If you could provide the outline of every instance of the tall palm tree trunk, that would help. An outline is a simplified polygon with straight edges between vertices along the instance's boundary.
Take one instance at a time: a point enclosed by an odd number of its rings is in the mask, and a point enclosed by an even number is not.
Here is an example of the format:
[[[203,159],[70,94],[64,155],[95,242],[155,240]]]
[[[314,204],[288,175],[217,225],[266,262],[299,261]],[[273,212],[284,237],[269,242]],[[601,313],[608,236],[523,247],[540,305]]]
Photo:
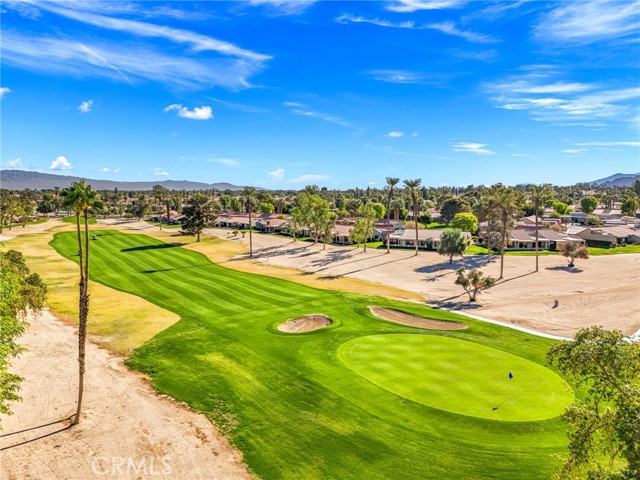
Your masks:
[[[249,230],[250,250],[250,257],[254,256],[253,255],[252,240],[252,209],[253,208],[249,207]]]
[[[418,253],[418,247],[419,243],[418,236],[418,206],[417,202],[414,201],[414,213],[415,233],[415,254],[417,257]]]
[[[538,232],[539,226],[539,221],[538,210],[539,206],[537,203],[534,205],[535,209],[535,232],[536,230],[535,239],[535,252],[536,266],[535,271],[538,272],[539,270],[539,230]]]
[[[85,245],[83,249],[83,246],[79,212],[76,216],[79,255],[80,277],[79,300],[79,328],[78,339],[79,353],[78,357],[79,377],[77,405],[76,413],[72,424],[77,425],[80,421],[84,387],[85,362],[86,342],[86,323],[88,312],[87,278],[88,272],[88,231],[86,213],[85,214]]]
[[[504,263],[504,259],[506,243],[507,217],[506,212],[503,212],[502,219],[501,243],[501,249],[500,247],[501,256],[500,275],[498,280],[503,279]]]

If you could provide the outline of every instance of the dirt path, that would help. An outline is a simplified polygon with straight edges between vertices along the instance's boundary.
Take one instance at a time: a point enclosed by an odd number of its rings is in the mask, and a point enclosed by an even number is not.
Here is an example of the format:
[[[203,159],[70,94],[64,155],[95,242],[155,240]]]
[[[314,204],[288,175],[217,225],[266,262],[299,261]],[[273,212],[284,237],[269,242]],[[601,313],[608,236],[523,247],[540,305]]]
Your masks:
[[[23,401],[13,404],[14,415],[1,417],[3,428],[0,439],[0,458],[0,478],[17,480],[32,479],[36,480],[110,478],[118,479],[149,478],[184,479],[251,479],[241,461],[241,454],[229,445],[205,416],[191,411],[169,398],[157,395],[142,376],[126,368],[121,359],[92,344],[87,345],[87,366],[84,415],[80,425],[22,445],[6,448],[65,428],[65,424],[57,423],[12,435],[6,435],[69,417],[75,410],[77,375],[77,337],[72,327],[65,326],[46,310],[38,318],[30,317],[30,327],[20,343],[29,349],[14,362],[12,372],[24,377],[21,394]]]

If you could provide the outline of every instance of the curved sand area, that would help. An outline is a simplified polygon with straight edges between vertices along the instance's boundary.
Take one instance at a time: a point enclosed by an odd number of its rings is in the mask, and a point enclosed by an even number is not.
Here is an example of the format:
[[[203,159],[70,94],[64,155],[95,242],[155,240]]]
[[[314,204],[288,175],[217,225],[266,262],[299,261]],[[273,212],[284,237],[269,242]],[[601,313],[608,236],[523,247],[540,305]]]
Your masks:
[[[333,321],[328,317],[322,314],[312,314],[284,322],[278,325],[277,330],[288,333],[300,333],[309,332],[325,328],[333,324]]]
[[[438,330],[457,330],[469,328],[467,324],[462,322],[448,321],[425,318],[393,309],[376,306],[368,306],[370,312],[378,318],[396,323],[425,329]]]

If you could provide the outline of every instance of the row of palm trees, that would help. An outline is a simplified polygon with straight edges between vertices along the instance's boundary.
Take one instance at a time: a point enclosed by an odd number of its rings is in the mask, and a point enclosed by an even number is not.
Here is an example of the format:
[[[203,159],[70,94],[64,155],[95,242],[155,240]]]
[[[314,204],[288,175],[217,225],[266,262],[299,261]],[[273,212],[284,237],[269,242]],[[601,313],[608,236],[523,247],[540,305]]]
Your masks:
[[[500,238],[499,249],[501,258],[499,279],[504,278],[504,254],[507,241],[507,236],[514,218],[521,212],[526,198],[522,192],[500,184],[496,184],[484,191],[482,195],[484,206],[484,212],[489,220],[498,223],[500,227]],[[553,191],[549,184],[542,185],[532,185],[528,192],[529,200],[532,204],[535,217],[535,260],[536,264],[535,271],[539,272],[539,210],[551,196]],[[419,224],[417,220],[420,214],[421,186],[421,179],[410,179],[402,181],[411,201],[415,226],[415,255],[418,255],[418,232]],[[387,231],[390,231],[390,223],[391,207],[400,179],[396,177],[386,177],[386,183],[387,199],[386,197]],[[390,236],[387,234],[387,253],[390,253]]]

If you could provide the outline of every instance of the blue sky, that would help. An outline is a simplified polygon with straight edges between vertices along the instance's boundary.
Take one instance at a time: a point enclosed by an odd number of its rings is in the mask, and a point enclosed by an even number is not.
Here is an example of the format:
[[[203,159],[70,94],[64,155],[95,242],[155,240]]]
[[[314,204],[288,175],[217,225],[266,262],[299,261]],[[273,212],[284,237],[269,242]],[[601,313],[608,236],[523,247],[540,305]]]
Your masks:
[[[259,0],[239,2],[2,1],[1,7],[1,167],[106,179],[158,181],[170,179],[251,184],[268,188],[298,189],[310,184],[338,188],[384,184],[385,177],[422,178],[425,185],[547,182],[566,184],[640,170],[640,2],[548,2],[530,1],[490,2],[451,0],[399,0],[372,2]]]

